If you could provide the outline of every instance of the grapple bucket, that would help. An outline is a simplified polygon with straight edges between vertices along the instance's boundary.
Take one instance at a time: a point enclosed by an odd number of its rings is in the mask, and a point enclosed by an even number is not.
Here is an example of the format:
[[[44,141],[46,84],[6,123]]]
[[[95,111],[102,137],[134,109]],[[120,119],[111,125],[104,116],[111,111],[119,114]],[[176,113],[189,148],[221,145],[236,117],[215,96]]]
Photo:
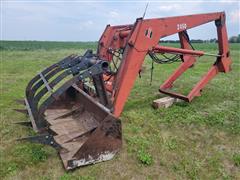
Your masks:
[[[83,56],[72,55],[49,67],[40,73],[31,80],[28,85],[26,91],[25,105],[33,128],[40,135],[32,137],[28,137],[20,139],[50,145],[58,150],[64,165],[65,169],[69,170],[81,166],[99,162],[109,160],[118,152],[121,147],[121,121],[114,117],[109,108],[102,104],[96,92],[90,92],[86,87],[84,82],[86,78],[92,78],[97,77],[101,79],[103,73],[108,70],[108,63],[99,59],[93,55],[91,51],[87,51]],[[55,86],[59,84],[61,85],[56,90]],[[22,104],[23,102],[18,100]]]

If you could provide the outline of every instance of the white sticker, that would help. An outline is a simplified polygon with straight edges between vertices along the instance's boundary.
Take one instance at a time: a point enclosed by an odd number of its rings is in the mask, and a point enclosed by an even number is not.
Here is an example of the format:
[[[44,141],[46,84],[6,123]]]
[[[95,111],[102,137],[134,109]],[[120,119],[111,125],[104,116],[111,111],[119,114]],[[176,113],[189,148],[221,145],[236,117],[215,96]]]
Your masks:
[[[187,29],[187,24],[185,23],[180,23],[182,24],[177,24],[177,30],[183,30]]]

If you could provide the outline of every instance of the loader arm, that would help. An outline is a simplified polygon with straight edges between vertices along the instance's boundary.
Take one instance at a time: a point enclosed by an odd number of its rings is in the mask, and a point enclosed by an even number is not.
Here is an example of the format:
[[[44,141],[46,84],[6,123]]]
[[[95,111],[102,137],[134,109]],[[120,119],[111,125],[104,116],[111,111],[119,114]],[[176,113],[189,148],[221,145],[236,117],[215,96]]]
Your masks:
[[[178,53],[185,56],[185,60],[173,75],[161,86],[160,91],[164,93],[190,102],[195,96],[198,96],[201,90],[207,83],[211,79],[220,71],[223,72],[228,72],[230,69],[231,60],[229,56],[228,38],[227,36],[225,20],[225,12],[217,12],[219,13],[200,14],[198,15],[182,16],[166,18],[150,19],[138,19],[130,31],[125,36],[127,40],[122,61],[115,79],[115,85],[113,89],[114,97],[114,116],[119,117],[123,109],[125,103],[134,84],[136,78],[146,56],[149,52],[153,51],[161,53]],[[186,32],[187,30],[206,23],[211,22],[211,20],[215,22],[217,29],[219,49],[219,53],[216,57],[216,60],[213,66],[209,71],[190,93],[189,96],[185,96],[178,94],[166,91],[166,89],[170,88],[174,80],[179,76],[196,61],[193,55],[201,56],[206,53],[189,49],[189,45],[184,40],[181,36],[181,32]],[[159,46],[159,42],[161,38],[171,35],[179,32],[183,49],[163,47]]]

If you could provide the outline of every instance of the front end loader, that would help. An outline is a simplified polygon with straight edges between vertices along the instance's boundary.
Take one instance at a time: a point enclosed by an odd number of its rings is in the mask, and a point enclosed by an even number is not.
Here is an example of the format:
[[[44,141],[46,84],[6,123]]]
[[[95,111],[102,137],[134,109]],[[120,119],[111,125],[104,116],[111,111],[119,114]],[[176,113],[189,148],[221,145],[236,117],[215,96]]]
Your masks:
[[[17,102],[25,105],[26,109],[16,109],[17,111],[28,114],[30,120],[27,122],[19,122],[19,124],[31,126],[38,134],[37,136],[28,137],[20,139],[44,144],[52,146],[58,151],[66,171],[77,167],[95,163],[112,159],[116,153],[120,150],[122,143],[122,139],[121,122],[119,118],[135,80],[139,73],[144,60],[147,55],[151,56],[152,61],[159,64],[171,63],[181,60],[181,64],[176,70],[159,88],[160,92],[186,101],[191,102],[195,96],[200,96],[202,90],[211,79],[219,72],[229,72],[231,63],[224,12],[211,13],[164,18],[148,19],[138,18],[134,24],[114,26],[107,25],[99,41],[96,54],[91,50],[87,50],[84,55],[71,55],[52,65],[36,75],[28,84],[25,93],[25,100],[17,100]],[[174,81],[189,68],[193,66],[198,58],[204,55],[215,57],[215,61],[210,69],[194,87],[187,96],[177,93],[171,91]],[[186,30],[214,21],[217,29],[219,54],[211,54],[201,51],[195,50],[192,45]],[[179,36],[181,48],[166,47],[161,45],[161,38],[177,33]]]

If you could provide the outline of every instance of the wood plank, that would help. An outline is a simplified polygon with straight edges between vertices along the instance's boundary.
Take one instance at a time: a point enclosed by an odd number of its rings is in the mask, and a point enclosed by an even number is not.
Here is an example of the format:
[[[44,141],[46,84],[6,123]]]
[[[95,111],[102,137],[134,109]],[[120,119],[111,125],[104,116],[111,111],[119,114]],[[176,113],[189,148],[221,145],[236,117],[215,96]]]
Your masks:
[[[153,101],[152,105],[155,109],[160,108],[167,108],[171,106],[176,102],[182,102],[182,100],[180,99],[175,98],[167,96],[168,97],[162,97],[164,98],[157,99]]]

